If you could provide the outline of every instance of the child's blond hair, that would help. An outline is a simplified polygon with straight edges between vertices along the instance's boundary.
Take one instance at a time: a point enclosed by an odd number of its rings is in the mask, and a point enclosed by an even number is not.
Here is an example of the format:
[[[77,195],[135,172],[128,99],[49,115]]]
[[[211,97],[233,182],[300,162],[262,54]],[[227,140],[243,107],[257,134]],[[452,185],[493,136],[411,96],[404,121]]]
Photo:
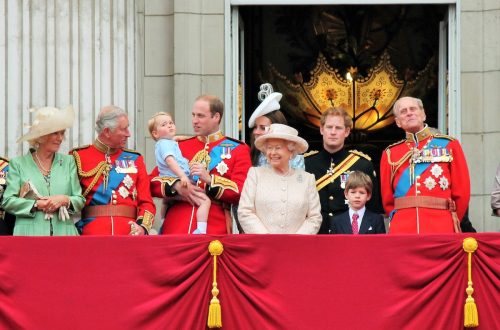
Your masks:
[[[171,116],[169,117],[173,118],[171,114],[167,112],[156,112],[148,121],[148,129],[150,134],[153,139],[153,140],[157,141],[156,140],[152,133],[156,130],[157,127],[156,118],[162,115]]]
[[[345,190],[346,192],[350,189],[361,188],[365,188],[367,192],[367,193],[371,195],[373,188],[373,184],[371,179],[368,175],[363,172],[359,171],[354,171],[350,173],[348,178],[346,182]]]

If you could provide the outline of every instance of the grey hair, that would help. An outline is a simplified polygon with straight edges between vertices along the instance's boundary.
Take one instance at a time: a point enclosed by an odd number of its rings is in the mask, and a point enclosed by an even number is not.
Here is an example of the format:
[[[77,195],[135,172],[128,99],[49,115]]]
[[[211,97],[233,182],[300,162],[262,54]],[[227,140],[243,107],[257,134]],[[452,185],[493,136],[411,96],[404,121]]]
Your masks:
[[[402,97],[395,102],[392,109],[392,112],[395,117],[397,116],[397,112],[399,111],[399,104],[401,100],[406,99],[411,99],[415,101],[421,110],[424,110],[423,103],[421,99],[407,96],[403,97]]]
[[[289,151],[295,156],[297,155],[296,148],[296,142],[286,141],[286,146]],[[265,141],[264,148],[265,149],[266,149],[268,145],[268,141]]]
[[[116,106],[110,105],[112,106],[107,106],[102,108],[97,118],[96,123],[96,130],[98,134],[102,132],[106,127],[112,130],[118,126],[118,119],[124,116],[128,116],[127,112],[121,108]]]

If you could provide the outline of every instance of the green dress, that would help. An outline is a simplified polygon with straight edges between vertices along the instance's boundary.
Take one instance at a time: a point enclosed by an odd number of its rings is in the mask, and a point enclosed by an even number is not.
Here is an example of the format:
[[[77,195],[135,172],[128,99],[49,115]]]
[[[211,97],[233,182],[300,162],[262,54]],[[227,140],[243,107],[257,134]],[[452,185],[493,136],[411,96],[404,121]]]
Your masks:
[[[51,168],[50,176],[46,179],[39,170],[30,152],[27,155],[13,158],[9,164],[10,167],[7,179],[7,187],[4,194],[2,205],[6,211],[16,216],[16,220],[14,230],[14,235],[25,236],[47,236],[52,235],[56,236],[75,235],[79,234],[72,220],[60,221],[58,212],[53,213],[53,220],[46,220],[44,211],[34,211],[33,207],[35,202],[33,199],[19,198],[19,192],[24,183],[29,180],[35,187],[41,196],[61,195],[65,195],[69,196],[71,202],[68,211],[71,215],[76,212],[80,212],[83,207],[85,200],[83,196],[77,174],[75,162],[73,156],[56,153]]]

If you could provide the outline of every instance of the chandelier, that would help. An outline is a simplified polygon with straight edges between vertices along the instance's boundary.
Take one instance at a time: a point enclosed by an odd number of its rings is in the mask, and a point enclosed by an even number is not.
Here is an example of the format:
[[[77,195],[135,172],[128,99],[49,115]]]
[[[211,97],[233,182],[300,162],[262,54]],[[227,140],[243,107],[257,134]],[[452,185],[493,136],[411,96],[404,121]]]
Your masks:
[[[375,131],[392,124],[394,120],[391,109],[395,101],[403,95],[412,95],[421,80],[429,70],[430,64],[412,80],[404,80],[398,79],[398,74],[395,68],[391,65],[388,53],[384,52],[377,64],[367,72],[366,77],[359,75],[356,68],[350,67],[344,75],[329,65],[324,55],[320,53],[315,66],[311,72],[311,79],[305,83],[301,73],[295,75],[295,82],[291,81],[277,70],[274,66],[270,65],[271,76],[270,80],[284,96],[281,102],[291,116],[300,121],[304,121],[310,126],[317,127],[321,126],[319,120],[321,115],[328,107],[343,107],[353,119],[353,130],[364,132]]]

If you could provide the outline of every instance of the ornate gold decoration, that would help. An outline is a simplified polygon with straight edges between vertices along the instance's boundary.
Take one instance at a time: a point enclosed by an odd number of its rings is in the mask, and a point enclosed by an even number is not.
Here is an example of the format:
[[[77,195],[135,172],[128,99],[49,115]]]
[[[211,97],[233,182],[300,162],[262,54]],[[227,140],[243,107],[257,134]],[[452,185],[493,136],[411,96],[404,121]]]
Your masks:
[[[398,79],[396,69],[391,65],[388,53],[382,55],[378,64],[369,70],[366,77],[361,77],[358,73],[356,68],[350,68],[344,78],[340,72],[329,65],[324,55],[320,53],[317,60],[315,68],[311,71],[311,80],[305,83],[300,73],[295,76],[297,83],[292,82],[278,71],[274,66],[270,66],[271,80],[276,87],[284,96],[281,102],[291,115],[302,120],[306,119],[311,125],[320,127],[319,118],[323,111],[330,107],[342,107],[353,117],[353,129],[363,131],[375,131],[394,122],[394,118],[391,111],[394,102],[408,90],[412,90],[417,82],[430,67],[430,64],[420,73],[414,81],[406,81]]]
[[[210,242],[208,250],[213,257],[213,278],[211,294],[212,292],[212,298],[209,307],[209,311],[207,325],[209,329],[218,328],[222,328],[221,310],[221,306],[218,297],[219,291],[217,287],[217,256],[219,256],[224,252],[223,244],[219,240],[215,240]]]
[[[464,306],[464,327],[468,328],[477,327],[479,326],[478,317],[478,313],[474,298],[471,296],[474,292],[472,278],[472,254],[477,250],[478,246],[478,242],[472,237],[468,237],[463,240],[463,250],[467,253],[468,263],[468,285],[466,291],[467,295],[466,302]]]

